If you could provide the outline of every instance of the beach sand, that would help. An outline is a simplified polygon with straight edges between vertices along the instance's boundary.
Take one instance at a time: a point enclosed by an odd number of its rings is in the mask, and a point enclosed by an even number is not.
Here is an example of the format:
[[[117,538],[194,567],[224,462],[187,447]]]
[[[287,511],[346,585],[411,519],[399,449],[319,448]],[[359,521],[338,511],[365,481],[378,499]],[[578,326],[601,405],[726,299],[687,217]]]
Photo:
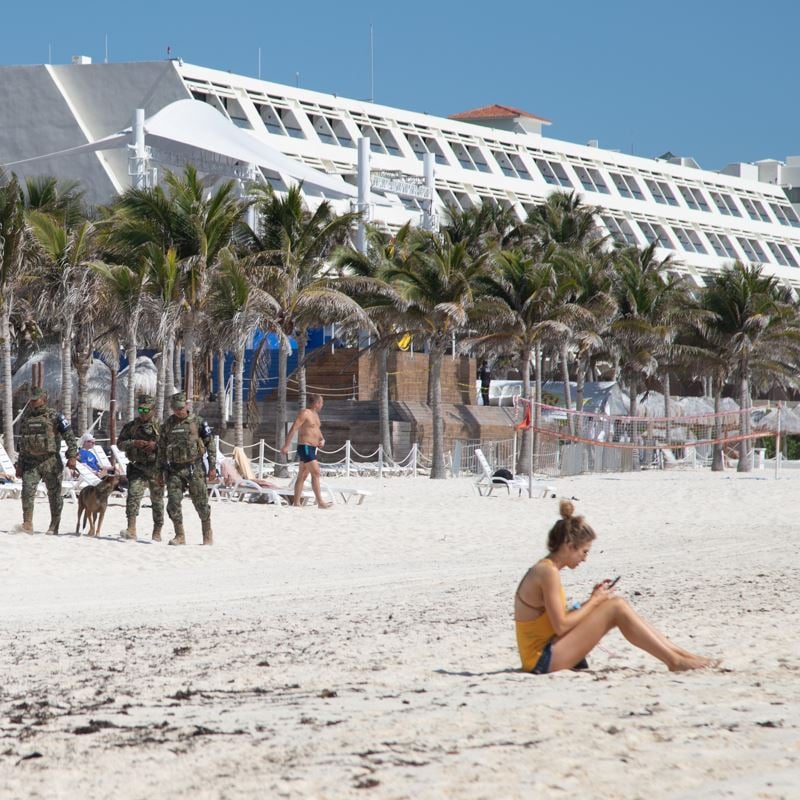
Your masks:
[[[184,509],[189,547],[116,540],[124,521],[124,499],[112,498],[101,539],[9,533],[21,516],[19,500],[0,500],[0,798],[550,798],[800,798],[800,654],[797,630],[800,599],[797,541],[800,474],[676,472],[560,478],[559,494],[572,496],[600,536],[586,564],[562,575],[569,600],[584,600],[594,582],[620,574],[619,590],[647,618],[687,649],[724,658],[723,669],[673,674],[613,633],[589,657],[591,672],[533,676],[519,673],[512,614],[512,594],[525,569],[543,555],[546,532],[557,517],[557,500],[476,496],[470,479],[439,481],[406,478],[349,480],[374,492],[362,506],[338,505],[329,511],[214,502],[215,547],[202,549],[199,523],[187,498]],[[46,501],[36,500],[35,527],[41,532],[48,521]],[[66,502],[63,529],[74,530],[75,506]],[[140,517],[140,533],[150,530],[148,507]]]

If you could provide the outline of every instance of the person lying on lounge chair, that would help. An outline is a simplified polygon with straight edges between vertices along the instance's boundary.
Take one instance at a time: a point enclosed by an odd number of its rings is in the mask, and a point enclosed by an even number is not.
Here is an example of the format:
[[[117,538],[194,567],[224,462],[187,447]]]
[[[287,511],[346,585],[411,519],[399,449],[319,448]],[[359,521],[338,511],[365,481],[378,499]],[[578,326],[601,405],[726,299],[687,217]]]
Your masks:
[[[662,661],[673,672],[717,666],[719,662],[690,652],[679,647],[641,618],[625,600],[614,593],[614,582],[607,580],[596,585],[587,601],[576,610],[568,611],[559,573],[565,567],[575,570],[588,556],[596,535],[582,516],[575,516],[572,502],[561,499],[560,508],[561,517],[549,532],[547,544],[549,554],[529,569],[518,586],[515,597],[515,613],[516,635],[523,671],[541,674],[577,668],[588,654],[611,629],[617,628],[630,643]]]

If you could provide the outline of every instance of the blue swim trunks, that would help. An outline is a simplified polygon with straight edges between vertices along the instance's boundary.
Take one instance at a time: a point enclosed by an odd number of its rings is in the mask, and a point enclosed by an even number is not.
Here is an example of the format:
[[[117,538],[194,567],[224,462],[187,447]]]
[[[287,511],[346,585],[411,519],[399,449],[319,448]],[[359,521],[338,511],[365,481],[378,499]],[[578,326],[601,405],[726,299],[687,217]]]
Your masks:
[[[297,444],[297,456],[300,461],[306,463],[317,460],[317,447],[306,444]]]

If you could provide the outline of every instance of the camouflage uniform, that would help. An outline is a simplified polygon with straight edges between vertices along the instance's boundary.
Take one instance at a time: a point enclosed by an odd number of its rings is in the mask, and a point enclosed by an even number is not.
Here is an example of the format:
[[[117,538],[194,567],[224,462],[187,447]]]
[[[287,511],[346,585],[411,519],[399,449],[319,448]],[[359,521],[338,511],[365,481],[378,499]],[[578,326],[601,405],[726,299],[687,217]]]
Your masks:
[[[167,490],[167,513],[175,528],[175,536],[168,544],[185,544],[181,505],[184,491],[188,489],[193,504],[201,520],[203,533],[203,544],[212,544],[212,534],[210,520],[211,514],[202,457],[207,453],[210,466],[216,464],[216,446],[211,429],[206,421],[190,412],[183,420],[173,413],[165,422],[160,433],[158,448],[158,465],[165,478]],[[185,395],[181,391],[170,398],[172,409],[183,409],[186,405]]]
[[[128,486],[126,504],[126,515],[128,522],[128,529],[124,532],[127,538],[136,539],[136,521],[145,490],[149,489],[152,506],[153,526],[152,540],[160,541],[164,518],[164,488],[161,482],[157,462],[157,450],[149,451],[136,446],[135,441],[140,440],[157,443],[160,435],[160,425],[156,419],[145,420],[137,416],[123,427],[117,439],[117,446],[125,452],[129,460],[127,470]],[[148,395],[140,395],[138,399],[139,407],[153,408],[154,399]]]
[[[60,453],[60,440],[67,444],[67,459],[75,459],[77,455],[77,443],[69,422],[62,414],[45,405],[36,408],[29,406],[23,414],[20,426],[18,467],[21,473],[22,483],[23,531],[33,532],[32,521],[36,489],[40,479],[45,483],[49,501],[51,519],[47,534],[57,534],[63,505],[62,486],[64,466]],[[31,394],[32,400],[47,396],[41,389],[34,389]]]

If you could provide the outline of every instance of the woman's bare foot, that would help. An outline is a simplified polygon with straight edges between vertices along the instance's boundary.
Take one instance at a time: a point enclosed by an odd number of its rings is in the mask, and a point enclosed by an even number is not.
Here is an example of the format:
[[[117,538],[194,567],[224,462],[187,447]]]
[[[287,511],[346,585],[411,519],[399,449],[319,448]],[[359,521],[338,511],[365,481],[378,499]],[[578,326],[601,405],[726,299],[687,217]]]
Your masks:
[[[320,502],[322,503],[318,503],[318,508],[323,509],[328,509],[332,507],[333,503],[327,502]]]
[[[669,670],[675,672],[699,669],[714,668],[718,667],[720,663],[720,659],[715,659],[692,655],[691,654],[687,657],[683,656],[679,656],[673,664],[669,665]]]

